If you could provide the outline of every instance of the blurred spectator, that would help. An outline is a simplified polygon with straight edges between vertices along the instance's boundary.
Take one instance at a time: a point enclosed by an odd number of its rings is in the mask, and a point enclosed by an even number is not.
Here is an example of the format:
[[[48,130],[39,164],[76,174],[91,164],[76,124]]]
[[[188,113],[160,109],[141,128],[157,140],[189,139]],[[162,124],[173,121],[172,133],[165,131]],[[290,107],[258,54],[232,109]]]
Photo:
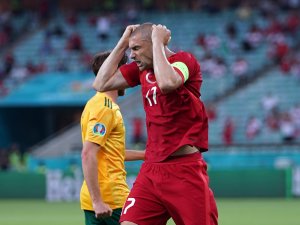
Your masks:
[[[31,60],[28,60],[26,64],[26,68],[29,75],[33,74],[37,72],[37,68],[36,67]]]
[[[286,43],[284,39],[280,39],[282,40],[278,40],[278,42],[276,42],[274,47],[275,51],[273,57],[273,58],[277,64],[280,64],[285,56],[289,53],[289,47],[287,43]]]
[[[236,26],[234,22],[231,22],[227,24],[225,29],[226,33],[229,38],[234,38],[234,40],[237,36],[238,31]]]
[[[104,41],[108,39],[109,37],[110,28],[111,24],[109,17],[105,15],[103,15],[97,19],[97,28],[96,26],[97,35],[100,39]]]
[[[6,88],[2,79],[1,78],[0,76],[0,97],[3,96],[4,96],[8,93],[8,89]]]
[[[291,115],[290,117],[289,113],[285,112],[285,114],[284,112],[280,121],[280,129],[282,136],[283,141],[286,142],[292,142],[295,138],[296,133],[296,129],[295,125],[292,120]]]
[[[247,53],[248,52],[252,51],[253,49],[253,47],[249,41],[250,40],[244,39],[241,43],[241,49]]]
[[[43,72],[47,71],[47,67],[45,63],[43,61],[38,64],[34,64],[33,62],[29,60],[28,62],[27,60],[26,67],[28,74],[28,76],[34,75],[34,74]]]
[[[66,14],[66,21],[70,26],[74,26],[78,23],[78,19],[77,19],[78,17],[76,13],[77,12],[73,10],[69,10]]]
[[[231,52],[235,53],[239,51],[240,49],[239,42],[238,44],[238,39],[236,38],[231,37],[231,38],[229,37],[226,43],[227,50],[228,48]]]
[[[289,15],[288,15],[286,23],[286,28],[287,32],[291,33],[292,35],[296,35],[296,32],[300,25],[300,18],[299,13],[296,9],[295,11],[291,11],[293,12]],[[299,0],[298,2],[300,2]]]
[[[267,114],[265,119],[267,127],[272,131],[275,132],[273,131],[278,131],[279,127],[280,117],[280,113],[277,111],[275,110]]]
[[[269,114],[271,112],[278,111],[279,98],[271,92],[268,92],[261,100],[261,102],[263,109],[265,113],[265,114]]]
[[[247,122],[246,129],[246,135],[247,139],[251,140],[257,136],[260,132],[262,127],[262,124],[260,120],[254,116],[250,116]]]
[[[211,51],[220,47],[221,41],[219,37],[214,33],[210,33],[212,34],[206,35],[205,39],[205,43],[208,51]]]
[[[275,2],[269,0],[265,0],[263,1],[259,1],[258,7],[261,12],[262,16],[266,17],[266,16],[270,15],[274,12],[275,12],[277,8],[276,7]]]
[[[297,135],[300,135],[300,103],[295,104],[292,108],[291,107],[290,113],[292,120],[296,127],[297,131],[296,130]]]
[[[292,76],[294,76],[299,82],[300,80],[300,54],[298,54],[295,56],[295,60],[294,60],[292,65],[291,66],[291,71],[290,69]]]
[[[277,34],[279,34],[283,33],[283,29],[282,25],[279,20],[276,16],[271,15],[268,19],[269,25],[266,27],[265,31],[268,37],[268,39],[272,40]]]
[[[237,85],[245,81],[248,70],[248,62],[244,59],[240,57],[236,59],[231,66],[231,70],[235,78],[236,82]]]
[[[249,44],[251,48],[252,49],[257,48],[261,43],[263,39],[262,31],[259,28],[256,24],[252,24],[251,28],[250,29],[246,34],[245,38],[246,40]]]
[[[203,32],[199,33],[196,39],[196,44],[201,47],[207,52],[211,52],[215,49],[219,48],[221,43],[221,41],[219,37],[214,33],[212,33],[205,35],[206,34],[202,33]]]
[[[207,106],[206,110],[208,118],[210,121],[215,121],[213,120],[217,119],[217,111],[216,107],[213,103],[209,103]]]
[[[37,73],[39,73],[46,72],[48,69],[47,65],[43,60],[35,66],[36,72]]]
[[[215,78],[219,78],[224,76],[226,74],[227,68],[225,64],[223,59],[219,57],[218,57],[213,65],[213,67],[210,72],[211,77]]]
[[[7,33],[1,28],[0,29],[0,48],[4,47],[8,44],[9,40],[9,37]]]
[[[293,59],[288,55],[286,56],[282,59],[280,63],[280,67],[281,71],[285,74],[289,74],[289,73],[291,70],[293,63]]]
[[[39,53],[43,55],[48,55],[53,53],[54,51],[54,49],[52,43],[51,36],[49,36],[46,32],[43,39],[43,40],[39,49]]]
[[[132,125],[133,130],[132,133],[132,140],[135,145],[139,145],[144,143],[143,131],[143,127],[144,123],[142,118],[138,117],[134,117],[136,118],[133,118]]]
[[[88,18],[88,24],[93,27],[95,27],[97,23],[97,16],[95,15],[90,15]]]
[[[223,129],[223,134],[222,132],[223,138],[223,143],[226,145],[231,145],[233,142],[233,136],[235,128],[234,122],[232,118],[231,117],[227,117],[224,124]]]
[[[206,44],[204,32],[203,34],[202,32],[198,34],[196,40],[196,44],[201,47],[205,50],[206,50]]]
[[[65,35],[65,31],[62,26],[58,23],[56,23],[53,28],[51,28],[48,32],[49,36],[59,37],[63,37]]]
[[[223,58],[219,57],[214,57],[210,54],[208,52],[201,61],[201,66],[202,73],[204,76],[207,75],[214,78],[219,78],[225,75],[227,71],[227,66],[226,66]]]
[[[14,55],[10,52],[6,54],[4,58],[3,72],[5,76],[9,75],[15,64],[15,60]]]
[[[90,71],[91,64],[93,57],[93,55],[87,51],[85,51],[81,54],[80,58],[80,62],[77,63],[82,63],[83,69],[83,70],[88,71]]]
[[[68,50],[81,51],[83,50],[83,46],[81,37],[78,33],[74,32],[75,33],[72,33],[69,37],[67,41],[67,44],[66,49]]]
[[[26,67],[22,65],[16,65],[11,71],[9,76],[11,81],[13,81],[13,83],[17,85],[21,83],[26,79],[29,74],[29,73]]]
[[[3,32],[5,32],[7,36],[8,42],[11,42],[13,40],[14,36],[14,29],[10,21],[7,21],[6,23],[2,25]]]
[[[137,8],[135,4],[133,3],[129,3],[125,5],[127,6],[126,9],[126,23],[124,24],[137,24],[138,22],[139,16]]]
[[[226,29],[225,31],[227,35],[227,39],[225,43],[227,48],[231,51],[234,52],[235,52],[240,49],[239,48],[238,31],[236,26],[233,22],[226,25]]]

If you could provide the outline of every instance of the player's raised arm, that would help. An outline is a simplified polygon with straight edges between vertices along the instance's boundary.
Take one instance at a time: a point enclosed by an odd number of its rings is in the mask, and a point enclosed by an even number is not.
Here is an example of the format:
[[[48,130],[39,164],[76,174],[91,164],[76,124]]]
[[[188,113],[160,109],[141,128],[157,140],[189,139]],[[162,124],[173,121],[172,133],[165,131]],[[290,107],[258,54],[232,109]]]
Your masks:
[[[127,27],[119,41],[99,70],[93,84],[94,89],[100,92],[104,92],[106,91],[124,89],[128,87],[130,87],[129,86],[127,82],[122,75],[118,68],[118,65],[122,58],[128,48],[129,37],[133,31],[138,25],[131,25]]]
[[[171,37],[171,33],[169,29],[162,25],[152,25],[152,33],[153,55],[153,65],[154,73],[156,77],[157,83],[162,93],[168,93],[178,88],[183,83],[182,78],[172,66],[166,58],[173,54],[167,47],[167,45]]]

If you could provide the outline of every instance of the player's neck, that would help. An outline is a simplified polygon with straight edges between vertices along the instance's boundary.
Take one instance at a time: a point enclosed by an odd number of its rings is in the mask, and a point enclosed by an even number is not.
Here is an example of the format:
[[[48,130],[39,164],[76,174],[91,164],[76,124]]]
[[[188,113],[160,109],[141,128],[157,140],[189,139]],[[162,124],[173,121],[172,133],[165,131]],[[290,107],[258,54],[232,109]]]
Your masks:
[[[114,103],[116,103],[117,98],[118,96],[118,92],[114,90],[113,91],[109,91],[105,92],[106,95],[111,98]]]

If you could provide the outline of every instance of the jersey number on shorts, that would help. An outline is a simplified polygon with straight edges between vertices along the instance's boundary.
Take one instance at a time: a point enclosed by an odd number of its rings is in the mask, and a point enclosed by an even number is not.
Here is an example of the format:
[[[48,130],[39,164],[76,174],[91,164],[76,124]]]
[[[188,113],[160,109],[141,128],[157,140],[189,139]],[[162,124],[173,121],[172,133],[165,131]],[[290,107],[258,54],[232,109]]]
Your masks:
[[[123,214],[126,214],[128,209],[132,207],[135,203],[135,198],[128,198],[127,201],[130,201],[130,205],[129,203],[125,208],[124,207]]]
[[[150,106],[157,104],[156,95],[156,93],[157,87],[155,86],[153,87],[147,91],[146,96],[145,96],[148,101]],[[153,92],[152,99],[149,98],[149,94],[151,90]]]

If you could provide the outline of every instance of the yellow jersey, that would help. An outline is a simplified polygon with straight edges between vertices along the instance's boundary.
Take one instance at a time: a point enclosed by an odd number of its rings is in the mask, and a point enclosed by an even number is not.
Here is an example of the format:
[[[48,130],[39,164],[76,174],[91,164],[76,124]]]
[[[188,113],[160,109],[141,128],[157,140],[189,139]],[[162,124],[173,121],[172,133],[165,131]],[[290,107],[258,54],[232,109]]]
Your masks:
[[[129,189],[126,180],[126,174],[124,162],[125,156],[125,129],[122,116],[118,105],[112,102],[112,100],[106,94],[97,92],[87,103],[82,114],[81,121],[82,142],[88,141],[99,144],[101,146],[101,150],[97,152],[98,166],[98,180],[101,196],[104,202],[109,205],[113,209],[122,208],[129,193]],[[86,182],[83,180],[80,196],[81,209],[88,210],[93,210],[92,203]]]

